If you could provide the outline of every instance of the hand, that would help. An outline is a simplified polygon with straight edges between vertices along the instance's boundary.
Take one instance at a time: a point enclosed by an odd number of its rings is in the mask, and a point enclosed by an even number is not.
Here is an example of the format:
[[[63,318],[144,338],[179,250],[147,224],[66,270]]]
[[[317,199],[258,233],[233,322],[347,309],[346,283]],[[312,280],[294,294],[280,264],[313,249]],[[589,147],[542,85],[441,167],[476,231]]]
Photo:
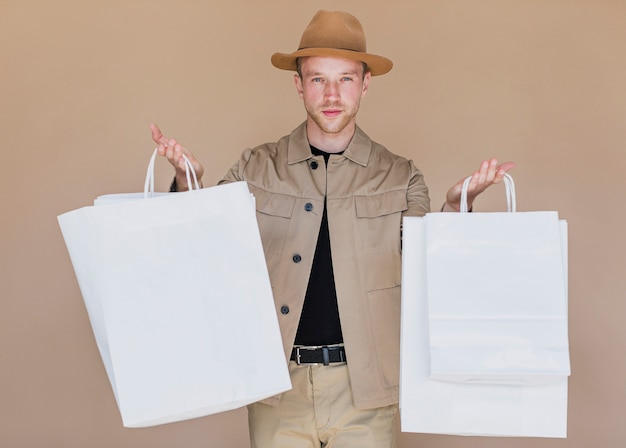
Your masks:
[[[504,176],[507,172],[515,167],[515,162],[505,162],[499,165],[497,160],[494,158],[482,162],[479,170],[473,173],[469,184],[467,197],[468,209],[470,209],[476,197],[490,186],[501,182]],[[461,192],[465,177],[448,190],[446,197],[446,202],[443,207],[442,211],[460,211],[460,206]]]
[[[199,183],[204,171],[204,169],[202,165],[189,150],[183,147],[174,139],[168,139],[164,137],[159,127],[155,124],[151,124],[151,128],[152,138],[157,145],[157,153],[165,157],[175,168],[176,183],[178,191],[184,191],[189,189],[186,177],[186,164],[182,156],[184,153],[191,163],[196,173]]]

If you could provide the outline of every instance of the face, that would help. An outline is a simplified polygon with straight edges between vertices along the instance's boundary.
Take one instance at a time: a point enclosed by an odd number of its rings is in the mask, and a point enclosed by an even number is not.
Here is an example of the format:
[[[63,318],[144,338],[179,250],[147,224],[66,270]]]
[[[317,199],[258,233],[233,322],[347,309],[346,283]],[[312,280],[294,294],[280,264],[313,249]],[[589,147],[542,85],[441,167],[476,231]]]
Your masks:
[[[361,98],[365,96],[371,77],[369,72],[363,73],[363,64],[357,61],[328,57],[309,57],[301,60],[301,70],[302,76],[295,75],[295,81],[297,90],[304,103],[307,114],[307,132],[319,135],[323,137],[346,135],[352,136],[355,130],[356,118]]]

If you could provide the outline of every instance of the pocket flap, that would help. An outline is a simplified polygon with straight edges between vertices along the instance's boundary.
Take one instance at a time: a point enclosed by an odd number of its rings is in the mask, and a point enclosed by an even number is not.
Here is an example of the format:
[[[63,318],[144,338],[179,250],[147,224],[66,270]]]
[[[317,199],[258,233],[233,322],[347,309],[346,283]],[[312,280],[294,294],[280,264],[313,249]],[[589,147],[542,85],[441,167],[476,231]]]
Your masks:
[[[356,213],[359,218],[374,218],[408,210],[408,204],[405,190],[398,190],[370,196],[359,196],[355,197]]]
[[[256,210],[261,213],[269,215],[287,218],[291,218],[295,205],[295,197],[286,195],[279,194],[255,188],[250,185],[250,189],[255,198],[256,206]]]

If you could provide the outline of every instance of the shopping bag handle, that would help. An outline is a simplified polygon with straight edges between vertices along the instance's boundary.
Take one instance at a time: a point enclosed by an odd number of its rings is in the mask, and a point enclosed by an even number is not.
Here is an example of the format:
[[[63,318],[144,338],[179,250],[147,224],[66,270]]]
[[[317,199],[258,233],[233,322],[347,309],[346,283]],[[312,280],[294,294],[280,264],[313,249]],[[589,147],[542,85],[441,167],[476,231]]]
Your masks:
[[[512,177],[506,172],[503,178],[505,187],[507,203],[507,212],[516,212],[516,198],[515,185]],[[468,176],[465,180],[462,186],[460,206],[460,212],[468,212],[467,197],[468,190],[469,186],[472,176]]]
[[[157,154],[157,149],[155,149],[151,157],[147,170],[146,178],[144,186],[144,198],[154,197],[154,167]],[[187,185],[189,185],[191,190],[195,189],[196,190],[200,189],[199,183],[195,171],[192,164],[184,153],[182,156],[185,162],[185,166]],[[190,181],[192,176],[194,183]]]

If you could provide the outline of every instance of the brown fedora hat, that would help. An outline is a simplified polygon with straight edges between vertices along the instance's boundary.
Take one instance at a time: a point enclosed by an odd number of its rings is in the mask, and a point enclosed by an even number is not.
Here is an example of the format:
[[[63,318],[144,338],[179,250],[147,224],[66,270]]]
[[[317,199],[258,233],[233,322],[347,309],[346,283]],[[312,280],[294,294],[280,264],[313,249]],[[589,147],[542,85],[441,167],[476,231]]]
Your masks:
[[[361,24],[357,18],[350,14],[343,12],[331,12],[322,10],[315,15],[303,33],[298,50],[290,54],[276,53],[272,55],[271,62],[277,68],[285,70],[296,70],[296,59],[300,57],[319,56],[326,56],[356,60],[366,63],[371,72],[372,76],[381,75],[390,71],[393,65],[392,61],[384,57],[367,53],[365,35]]]

